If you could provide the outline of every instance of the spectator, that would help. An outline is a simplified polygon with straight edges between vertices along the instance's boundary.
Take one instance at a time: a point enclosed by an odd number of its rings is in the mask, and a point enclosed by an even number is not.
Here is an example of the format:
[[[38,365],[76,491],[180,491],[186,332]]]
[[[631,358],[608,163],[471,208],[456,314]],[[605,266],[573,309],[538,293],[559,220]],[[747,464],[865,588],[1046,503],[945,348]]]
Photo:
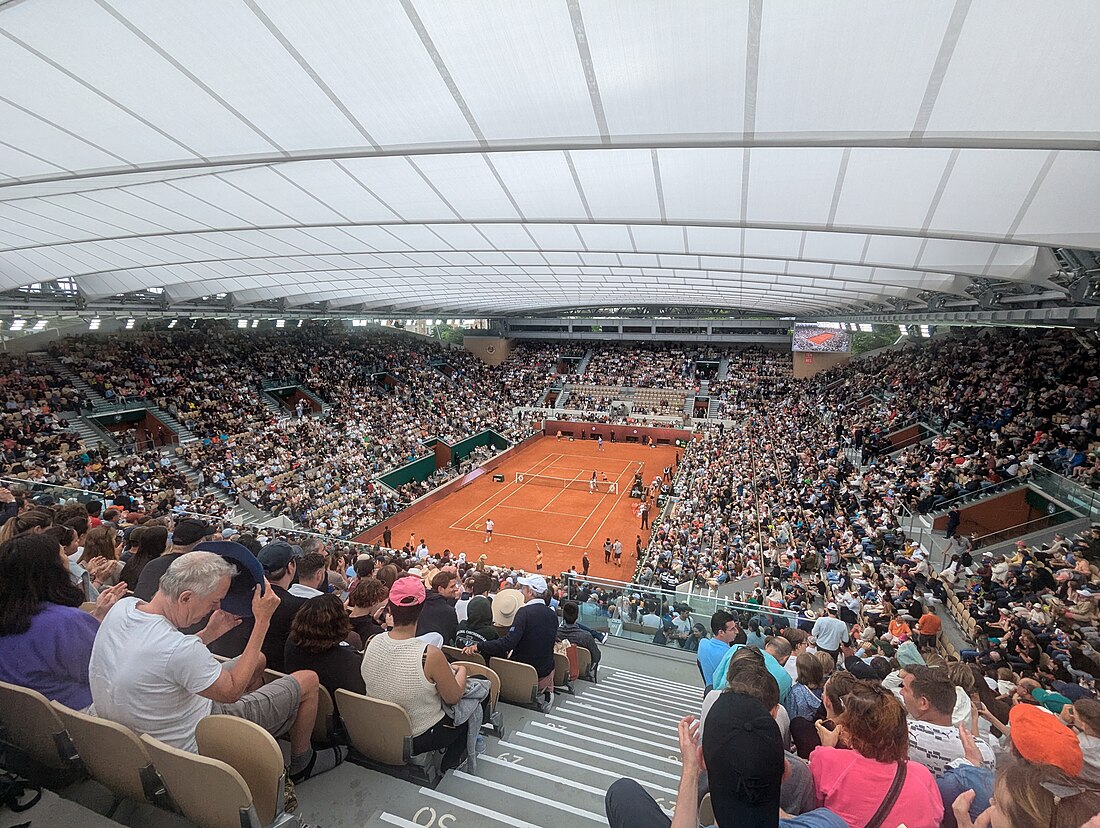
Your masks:
[[[850,642],[850,637],[848,625],[837,617],[839,611],[836,603],[830,602],[826,607],[826,614],[816,621],[811,634],[816,642],[817,649],[828,653],[837,659],[842,644]]]
[[[120,582],[135,584],[139,581],[141,573],[147,565],[164,554],[167,548],[168,536],[168,530],[163,526],[136,526],[130,534],[130,542],[137,547],[123,568],[119,578]]]
[[[126,584],[122,583],[100,592],[93,614],[78,609],[84,600],[83,592],[71,582],[68,572],[68,561],[60,555],[56,540],[48,535],[27,532],[0,544],[0,680],[35,690],[76,710],[88,708],[92,700],[88,677],[88,664],[99,623],[118,599],[125,594]]]
[[[511,653],[510,659],[534,666],[538,678],[541,706],[548,709],[552,702],[555,667],[554,652],[558,623],[556,614],[546,603],[547,584],[544,577],[536,574],[523,577],[518,580],[518,586],[525,604],[516,612],[514,621],[507,633],[499,639],[465,647],[462,651],[467,654],[478,653],[485,657],[499,656],[504,657]]]
[[[467,607],[467,618],[460,623],[455,638],[456,646],[463,648],[499,638],[499,633],[493,623],[493,605],[487,597],[479,595],[470,600]]]
[[[459,623],[454,604],[456,600],[458,587],[458,577],[455,572],[446,570],[433,575],[431,585],[417,623],[417,635],[422,636],[428,633],[437,633],[442,637],[443,643],[449,645],[453,643],[458,630]]]
[[[838,718],[836,730],[819,729],[823,744],[814,750],[809,761],[819,804],[842,817],[848,825],[886,824],[891,826],[903,823],[910,828],[939,828],[944,812],[934,778],[927,768],[908,758],[909,741],[904,708],[891,693],[870,682],[860,682],[845,696],[844,711]],[[839,750],[835,746],[841,735],[851,750]]]
[[[926,666],[914,665],[904,667],[901,673],[902,679],[900,697],[911,718],[908,724],[910,758],[928,768],[936,778],[941,777],[951,761],[964,758],[963,745],[958,728],[951,722],[956,700],[955,687],[946,676],[935,669]],[[979,742],[978,747],[985,765],[991,769],[994,765],[994,754],[984,742]]]
[[[371,637],[385,631],[383,625],[389,589],[377,578],[367,577],[358,579],[348,596],[349,619],[352,629],[364,644],[368,643]]]
[[[327,568],[324,556],[316,552],[311,553],[304,553],[298,558],[296,567],[297,581],[289,586],[288,592],[292,595],[307,600],[325,594],[321,586],[327,586]]]
[[[201,542],[214,536],[216,529],[206,522],[191,518],[186,518],[176,522],[171,534],[171,547],[163,555],[144,566],[137,582],[133,589],[134,595],[141,600],[149,601],[157,591],[159,580],[174,560],[191,551]]]
[[[294,580],[300,555],[300,548],[278,539],[266,545],[257,558],[263,568],[272,592],[279,598],[279,602],[268,621],[262,641],[261,648],[267,667],[284,673],[285,648],[294,616],[308,599],[293,594],[288,590]],[[242,622],[212,642],[209,649],[216,654],[228,658],[237,658],[242,654],[251,638],[254,619],[245,617]]]
[[[719,610],[711,616],[710,622],[712,637],[699,642],[697,654],[697,663],[705,685],[705,694],[713,688],[712,679],[718,667],[739,635],[743,635],[735,619],[726,610]]]
[[[797,679],[791,688],[784,705],[791,720],[801,717],[812,722],[820,718],[823,713],[824,677],[820,661],[809,653],[804,653],[796,658]]]
[[[1075,702],[1063,711],[1063,716],[1076,731],[1077,738],[1081,746],[1083,758],[1083,768],[1079,776],[1083,782],[1100,787],[1100,701],[1093,699],[1082,699]]]
[[[568,641],[579,647],[587,649],[591,656],[594,671],[598,666],[601,656],[601,652],[591,632],[578,624],[579,610],[578,604],[573,601],[564,601],[562,605],[562,622],[557,631],[557,641]]]
[[[790,658],[791,648],[786,639],[778,636],[769,636],[761,653],[767,670],[775,679],[779,687],[781,703],[785,702],[793,682],[790,676],[782,666]],[[732,658],[744,645],[735,644],[731,646],[712,675],[712,682],[715,689],[720,690],[726,686],[729,665]]]
[[[93,647],[89,673],[96,714],[184,750],[196,751],[195,728],[201,719],[212,714],[234,715],[255,722],[277,737],[289,732],[291,745],[290,778],[297,783],[339,765],[347,752],[341,747],[315,752],[309,743],[317,712],[318,684],[315,672],[301,671],[263,685],[261,645],[279,598],[273,590],[257,586],[252,602],[254,626],[241,657],[223,666],[205,646],[240,621],[218,608],[237,570],[213,552],[191,552],[173,561],[161,579],[157,593],[147,604],[135,598],[123,598],[103,622]],[[210,615],[210,621],[195,637],[179,631]]]
[[[451,667],[441,651],[416,637],[416,625],[426,599],[423,582],[419,578],[408,576],[397,579],[389,593],[388,610],[394,629],[371,638],[364,654],[362,670],[367,695],[400,705],[408,713],[412,729],[412,753],[416,755],[435,750],[445,750],[441,767],[444,772],[458,767],[466,753],[468,721],[457,727],[449,726],[442,704],[455,705],[464,693],[466,674],[464,666]]]
[[[341,688],[361,694],[365,692],[362,670],[362,656],[348,644],[346,639],[351,631],[351,625],[343,605],[339,598],[331,593],[309,599],[294,616],[284,652],[284,667],[287,672],[309,670],[316,673],[321,686],[325,687],[335,702],[336,690]]]
[[[917,631],[919,635],[919,642],[922,650],[929,651],[935,649],[937,639],[942,629],[941,619],[935,613],[931,605],[927,605],[917,624]]]

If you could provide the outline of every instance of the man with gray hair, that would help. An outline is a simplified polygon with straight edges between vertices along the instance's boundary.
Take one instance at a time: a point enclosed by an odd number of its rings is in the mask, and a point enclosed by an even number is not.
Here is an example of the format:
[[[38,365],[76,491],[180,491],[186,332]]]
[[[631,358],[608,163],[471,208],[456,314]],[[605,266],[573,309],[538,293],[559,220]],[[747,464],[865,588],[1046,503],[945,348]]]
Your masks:
[[[318,677],[314,671],[299,671],[263,686],[260,679],[266,663],[261,650],[271,617],[281,601],[267,582],[255,588],[252,600],[254,627],[240,657],[224,664],[217,661],[206,645],[240,623],[240,619],[219,609],[237,569],[215,553],[194,550],[174,560],[160,579],[158,591],[148,603],[132,597],[120,600],[100,625],[91,655],[88,675],[96,714],[181,749],[197,752],[195,733],[199,720],[211,714],[231,715],[251,720],[276,736],[289,733],[291,744],[290,778],[298,782],[337,766],[347,753],[344,749],[313,750],[310,739],[318,709]],[[209,623],[196,635],[186,635],[180,631],[209,615]]]

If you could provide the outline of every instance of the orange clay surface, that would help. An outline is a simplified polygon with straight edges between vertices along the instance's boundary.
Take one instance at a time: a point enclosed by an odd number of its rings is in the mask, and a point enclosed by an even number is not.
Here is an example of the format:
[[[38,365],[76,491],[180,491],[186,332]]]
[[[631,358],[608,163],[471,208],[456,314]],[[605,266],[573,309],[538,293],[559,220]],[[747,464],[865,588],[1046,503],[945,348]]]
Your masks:
[[[393,546],[400,547],[413,536],[417,544],[422,537],[434,555],[448,548],[453,556],[465,551],[468,560],[476,561],[481,554],[487,554],[487,563],[534,571],[536,543],[543,549],[543,575],[555,575],[575,566],[581,573],[584,550],[589,552],[591,575],[627,580],[634,574],[636,537],[641,534],[643,546],[648,542],[649,530],[641,530],[636,511],[641,501],[629,498],[629,489],[639,462],[644,462],[643,480],[647,487],[666,465],[673,465],[678,450],[673,446],[650,448],[635,444],[605,442],[601,452],[594,441],[573,441],[546,436],[521,449],[492,471],[407,519],[398,516],[366,533],[368,542],[380,543],[385,524],[391,528]],[[578,490],[515,482],[517,472],[576,480],[585,488]],[[604,564],[603,545],[605,538],[620,539],[623,545],[622,565]],[[586,485],[593,472],[618,485],[618,494],[590,493]],[[491,542],[485,543],[485,521],[490,517],[495,524]],[[504,474],[505,483],[492,482],[493,474]],[[656,511],[651,501],[651,520]]]

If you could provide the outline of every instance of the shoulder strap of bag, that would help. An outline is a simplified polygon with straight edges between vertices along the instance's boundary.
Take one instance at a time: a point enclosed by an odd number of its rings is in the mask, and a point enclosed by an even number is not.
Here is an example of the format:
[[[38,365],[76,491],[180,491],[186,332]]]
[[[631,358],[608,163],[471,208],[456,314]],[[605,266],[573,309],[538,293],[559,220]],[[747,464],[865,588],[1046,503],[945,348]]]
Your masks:
[[[907,762],[903,761],[898,763],[898,768],[895,774],[892,784],[879,808],[867,824],[865,828],[881,828],[886,818],[898,800],[907,775]]]

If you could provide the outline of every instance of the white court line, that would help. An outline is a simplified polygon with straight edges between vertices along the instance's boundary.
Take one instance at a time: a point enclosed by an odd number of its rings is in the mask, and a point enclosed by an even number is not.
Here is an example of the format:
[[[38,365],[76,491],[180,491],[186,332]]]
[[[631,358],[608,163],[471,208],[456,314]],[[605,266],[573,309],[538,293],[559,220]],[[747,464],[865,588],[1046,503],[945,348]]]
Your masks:
[[[679,783],[680,774],[674,774],[645,765],[637,764],[621,758],[617,755],[607,755],[608,744],[600,743],[604,751],[598,752],[578,745],[564,743],[553,739],[533,735],[520,731],[512,736],[531,740],[541,745],[554,745],[566,751],[571,755],[580,754],[593,757],[600,761],[617,764],[636,772],[644,772]],[[566,758],[553,756],[560,761],[570,761]],[[524,745],[515,745],[520,749],[529,750]],[[500,744],[506,744],[503,740]]]
[[[551,505],[562,494],[569,489],[567,484],[556,494],[540,509],[537,511],[545,512],[547,507]],[[585,471],[581,470],[569,482],[576,482]],[[553,512],[551,514],[557,514],[559,513]]]
[[[527,754],[544,758],[556,763],[563,762],[562,757],[544,752],[522,745],[507,743],[502,740],[498,744],[508,748],[507,753],[523,752],[519,755]],[[570,766],[590,774],[603,776],[616,779],[623,775],[609,770],[578,762],[572,756],[569,760]],[[675,795],[676,791],[658,785],[654,783],[637,780],[645,787],[653,791],[669,795]],[[497,762],[506,762],[504,760],[484,754],[478,757],[479,762],[488,759],[492,759]],[[602,762],[617,761],[608,757],[600,757]],[[558,776],[550,775],[551,779],[563,779]],[[515,763],[505,763],[511,766],[518,767]],[[537,769],[527,767],[531,771],[537,771]],[[674,778],[671,774],[667,775]]]
[[[629,466],[616,476],[617,494],[613,503],[607,514],[594,533],[585,548],[590,547],[595,542],[603,527],[622,500],[623,496],[627,494],[623,489],[621,482],[622,476],[629,471]],[[581,525],[581,526],[570,540],[571,545],[583,527],[591,518],[591,514]],[[592,514],[603,504],[603,499],[609,495],[603,495]]]
[[[506,824],[518,828],[539,828],[541,827],[511,816],[434,790],[426,787],[419,788],[421,794],[448,804]]]
[[[468,784],[481,785],[499,793],[503,790],[521,797],[526,800],[570,814],[597,822],[602,825],[606,824],[606,815],[602,813],[597,813],[576,807],[570,804],[538,795],[528,791],[502,789],[498,783],[469,774],[460,770],[455,770],[451,772],[454,777]]]
[[[465,520],[469,515],[477,511],[483,507],[485,503],[491,500],[499,494],[499,490],[495,490],[489,496],[454,521],[449,528],[454,529],[459,528],[454,525]],[[532,473],[536,467],[553,457],[560,457],[561,455],[551,454],[545,456],[533,464],[524,474]],[[496,505],[499,505],[517,492],[518,488],[510,492],[506,492],[506,496]]]

